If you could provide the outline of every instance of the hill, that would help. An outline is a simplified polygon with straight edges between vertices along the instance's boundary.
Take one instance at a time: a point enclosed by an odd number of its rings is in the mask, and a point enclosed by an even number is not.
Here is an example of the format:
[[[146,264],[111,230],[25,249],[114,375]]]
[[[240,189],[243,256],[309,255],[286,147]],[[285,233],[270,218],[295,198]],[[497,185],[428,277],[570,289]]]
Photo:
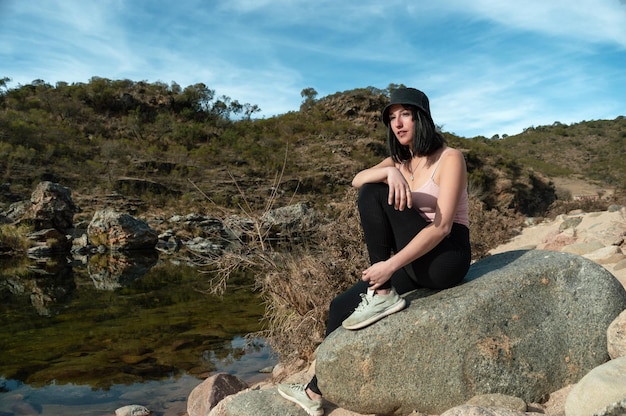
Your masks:
[[[253,119],[258,107],[216,94],[204,84],[182,87],[178,85],[92,78],[88,83],[58,83],[54,86],[40,80],[12,89],[6,89],[6,78],[0,84],[0,170],[3,184],[0,193],[0,203],[5,207],[14,200],[27,199],[38,181],[53,180],[71,188],[86,216],[99,205],[124,204],[139,212],[154,210],[207,210],[207,203],[222,210],[239,210],[245,201],[253,211],[265,210],[269,194],[277,190],[275,205],[305,200],[323,210],[339,199],[358,170],[376,162],[386,155],[385,132],[379,115],[391,89],[360,88],[316,99],[313,89],[304,90],[301,110],[266,119]],[[526,216],[543,216],[556,199],[555,180],[563,177],[594,183],[603,189],[617,189],[621,192],[626,186],[623,159],[626,121],[621,117],[615,120],[590,121],[568,126],[557,123],[551,126],[529,128],[522,134],[501,139],[463,138],[445,132],[449,144],[464,150],[467,158],[471,193],[485,204],[486,209],[511,210]]]
[[[557,122],[549,126],[529,127],[522,134],[495,141],[494,145],[505,154],[516,158],[521,163],[554,178],[574,178],[587,180],[607,189],[626,189],[626,166],[623,162],[626,155],[626,118],[621,116],[613,120],[584,121],[571,125],[567,125]]]

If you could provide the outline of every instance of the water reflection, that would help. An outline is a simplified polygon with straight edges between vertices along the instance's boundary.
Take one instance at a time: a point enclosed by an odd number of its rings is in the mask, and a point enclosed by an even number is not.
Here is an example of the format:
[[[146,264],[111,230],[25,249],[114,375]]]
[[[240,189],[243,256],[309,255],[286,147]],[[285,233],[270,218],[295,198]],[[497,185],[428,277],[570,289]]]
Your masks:
[[[96,288],[104,290],[110,290],[125,286],[148,273],[156,264],[158,260],[158,252],[154,251],[129,254],[116,252],[97,254],[90,257],[87,262],[87,267],[88,273]]]
[[[170,413],[178,400],[186,401],[186,396],[204,377],[218,371],[227,371],[249,382],[261,380],[258,370],[274,364],[269,349],[260,339],[247,344],[241,336],[259,330],[263,307],[252,287],[250,276],[236,276],[224,297],[206,295],[208,276],[189,265],[164,259],[154,254],[138,258],[104,255],[78,264],[60,260],[40,264],[22,260],[0,261],[0,416],[19,414],[72,414],[69,408],[57,413],[49,409],[65,406],[78,406],[82,415],[89,414],[86,406],[97,407],[92,414],[112,414],[118,404],[146,404],[150,401],[166,400],[152,405],[156,415]],[[153,389],[171,391],[154,397]],[[132,391],[134,401],[127,401]]]

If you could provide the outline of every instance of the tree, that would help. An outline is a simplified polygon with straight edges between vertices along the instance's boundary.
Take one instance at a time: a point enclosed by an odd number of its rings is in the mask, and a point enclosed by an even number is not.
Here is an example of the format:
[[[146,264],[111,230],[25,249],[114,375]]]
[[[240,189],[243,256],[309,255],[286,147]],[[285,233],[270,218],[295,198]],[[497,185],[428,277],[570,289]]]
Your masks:
[[[252,105],[248,103],[247,103],[243,105],[244,109],[244,115],[245,119],[250,120],[252,115],[253,114],[261,111],[261,108],[256,105]]]
[[[407,87],[403,84],[400,84],[390,83],[387,89],[388,91],[388,95],[390,96],[393,91],[398,89],[401,88],[405,88]]]
[[[4,106],[5,97],[7,90],[8,92],[8,88],[7,84],[11,81],[11,79],[7,77],[2,77],[4,78],[0,78],[0,106]]]
[[[308,87],[310,88],[306,88],[301,91],[301,95],[304,99],[301,105],[300,110],[306,110],[310,109],[315,102],[316,96],[317,98],[318,93],[314,88]]]
[[[213,100],[215,95],[215,91],[209,88],[203,83],[197,83],[192,86],[185,87],[184,93],[190,94],[194,108],[198,111],[209,111],[212,107],[211,103]]]
[[[0,95],[4,95],[4,94],[1,90],[8,90],[8,88],[7,83],[11,81],[11,79],[7,77],[2,77],[4,78],[0,78],[0,91]]]

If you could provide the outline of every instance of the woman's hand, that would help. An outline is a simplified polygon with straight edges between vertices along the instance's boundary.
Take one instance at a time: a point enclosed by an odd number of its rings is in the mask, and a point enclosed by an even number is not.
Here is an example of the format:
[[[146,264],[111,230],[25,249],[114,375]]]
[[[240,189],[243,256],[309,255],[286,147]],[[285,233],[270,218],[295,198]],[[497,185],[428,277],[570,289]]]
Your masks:
[[[382,261],[372,265],[367,269],[362,272],[362,280],[370,283],[369,289],[376,290],[383,284],[389,280],[394,272],[389,261]]]
[[[393,205],[396,210],[402,211],[406,208],[412,208],[412,199],[410,187],[400,170],[394,166],[388,168],[387,179],[386,181],[389,188],[389,194],[388,201],[389,205]]]

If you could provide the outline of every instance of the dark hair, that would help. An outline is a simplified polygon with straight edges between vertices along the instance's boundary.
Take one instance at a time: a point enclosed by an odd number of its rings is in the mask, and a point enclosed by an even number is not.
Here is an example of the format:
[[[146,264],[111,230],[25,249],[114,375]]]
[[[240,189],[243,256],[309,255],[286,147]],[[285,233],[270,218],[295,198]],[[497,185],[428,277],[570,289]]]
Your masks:
[[[421,109],[413,105],[403,105],[404,109],[411,110],[414,122],[414,128],[412,144],[412,150],[407,146],[400,144],[391,127],[391,123],[389,123],[387,132],[389,151],[394,162],[400,163],[411,159],[413,155],[420,156],[430,156],[446,144],[445,138],[437,130],[431,117]]]

